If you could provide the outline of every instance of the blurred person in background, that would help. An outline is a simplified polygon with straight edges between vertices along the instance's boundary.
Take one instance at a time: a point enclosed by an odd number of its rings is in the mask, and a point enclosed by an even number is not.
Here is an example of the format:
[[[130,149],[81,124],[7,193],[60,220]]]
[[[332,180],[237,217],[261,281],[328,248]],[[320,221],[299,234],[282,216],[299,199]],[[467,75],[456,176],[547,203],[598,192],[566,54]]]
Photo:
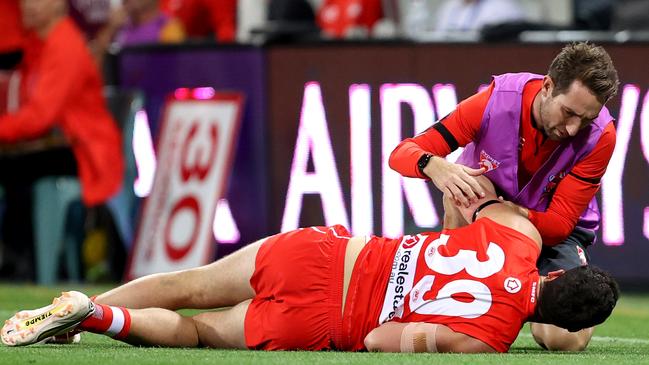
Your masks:
[[[0,36],[0,70],[8,70],[14,68],[18,63],[22,56],[22,46],[24,35],[24,31],[20,19],[19,0],[5,0],[0,2],[0,29],[2,29],[2,36]]]
[[[92,54],[98,63],[98,66],[102,64],[104,53],[103,45],[97,42],[99,35],[109,22],[111,13],[119,0],[68,0],[68,14],[85,37],[89,48]]]
[[[115,37],[115,42],[120,45],[132,45],[146,43],[175,43],[183,41],[185,36],[183,28],[181,24],[177,19],[165,14],[161,11],[157,0],[124,0],[121,14],[122,26],[119,28]]]
[[[22,26],[20,13],[19,0],[6,0],[0,2],[0,29],[2,29],[2,35],[0,38],[0,115],[4,114],[16,106],[17,96],[17,90],[16,86],[19,82],[20,78],[20,72],[16,69],[21,60],[23,55],[24,28]],[[2,234],[4,226],[0,223],[0,268],[4,267],[3,263],[15,261],[17,256],[30,256],[31,250],[23,253],[22,247],[13,245],[9,246],[3,243],[7,241],[4,234]],[[6,199],[4,192],[0,188],[0,221],[4,216],[4,211]]]
[[[480,31],[484,26],[525,20],[526,16],[519,3],[514,0],[447,0],[441,4],[436,17],[434,28],[437,31]]]
[[[22,22],[27,32],[24,44],[24,57],[21,65],[20,104],[17,110],[0,115],[0,180],[5,190],[6,205],[4,239],[7,246],[32,250],[31,205],[31,186],[39,177],[56,175],[78,176],[81,186],[82,201],[87,207],[101,204],[119,190],[122,181],[123,167],[121,136],[116,124],[107,110],[102,92],[103,85],[96,65],[86,45],[84,36],[67,14],[67,0],[21,0]],[[16,270],[28,271],[32,269],[33,257],[20,257],[4,266],[1,274],[6,278],[33,280],[33,271],[20,273]]]
[[[620,0],[573,0],[574,18],[574,28],[581,30],[589,30],[604,31],[610,29],[613,16],[613,10],[618,4],[624,2]],[[642,0],[641,2],[648,3],[646,0]],[[649,7],[645,9],[649,10]]]
[[[7,0],[5,1],[0,1],[0,29],[2,29],[2,35],[0,38],[0,115],[6,113],[7,109],[15,108],[15,102],[17,90],[15,86],[19,80],[19,74],[17,67],[22,59],[23,53],[23,44],[25,36],[25,31],[22,25],[19,0]]]
[[[179,20],[188,38],[211,38],[220,43],[231,43],[235,41],[236,29],[237,0],[162,0],[158,6],[169,15]],[[265,6],[265,4],[260,4],[260,6]]]
[[[329,38],[343,39],[344,38],[368,38],[372,33],[373,27],[383,16],[381,0],[324,0],[317,13],[317,18],[318,24],[321,28],[324,35]]]
[[[158,0],[123,0],[123,4],[113,9],[108,22],[98,33],[93,45],[98,55],[99,66],[103,65],[103,57],[112,43],[120,47],[151,43],[176,43],[184,41],[185,35],[183,27],[178,20],[164,13],[160,8]]]
[[[321,31],[316,22],[316,16],[312,6],[307,0],[268,0],[265,21],[260,23],[257,27],[250,29],[251,33],[251,39],[258,43],[291,43],[307,41],[319,41]],[[246,30],[239,28],[240,32]],[[246,14],[240,14],[242,17]]]
[[[615,30],[644,31],[649,31],[649,1],[645,0],[618,0],[613,2],[613,11],[611,28]]]
[[[77,26],[89,41],[94,40],[98,33],[109,21],[111,10],[114,6],[115,0],[68,0],[68,14]]]

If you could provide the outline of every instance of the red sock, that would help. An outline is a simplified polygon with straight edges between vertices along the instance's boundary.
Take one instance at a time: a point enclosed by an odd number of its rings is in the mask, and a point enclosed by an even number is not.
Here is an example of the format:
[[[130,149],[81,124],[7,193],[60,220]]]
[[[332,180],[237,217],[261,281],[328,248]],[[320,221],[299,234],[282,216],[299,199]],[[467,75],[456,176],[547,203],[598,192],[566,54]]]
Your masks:
[[[91,316],[82,321],[78,328],[78,329],[94,333],[105,334],[119,340],[125,339],[130,331],[131,323],[131,319],[129,311],[125,308],[121,307],[114,307],[101,304],[95,303],[95,311]]]

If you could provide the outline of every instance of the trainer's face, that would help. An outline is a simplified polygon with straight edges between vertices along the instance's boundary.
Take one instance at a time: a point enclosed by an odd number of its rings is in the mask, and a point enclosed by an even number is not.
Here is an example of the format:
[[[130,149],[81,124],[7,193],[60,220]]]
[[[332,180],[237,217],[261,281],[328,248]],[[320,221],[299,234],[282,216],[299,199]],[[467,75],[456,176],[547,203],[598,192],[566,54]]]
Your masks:
[[[553,80],[546,76],[543,81],[543,85],[540,95],[539,112],[540,120],[537,122],[539,127],[550,140],[558,141],[573,137],[583,128],[591,124],[598,115],[603,106],[597,99],[595,95],[583,84],[580,81],[576,80],[562,93],[553,96],[554,86]]]

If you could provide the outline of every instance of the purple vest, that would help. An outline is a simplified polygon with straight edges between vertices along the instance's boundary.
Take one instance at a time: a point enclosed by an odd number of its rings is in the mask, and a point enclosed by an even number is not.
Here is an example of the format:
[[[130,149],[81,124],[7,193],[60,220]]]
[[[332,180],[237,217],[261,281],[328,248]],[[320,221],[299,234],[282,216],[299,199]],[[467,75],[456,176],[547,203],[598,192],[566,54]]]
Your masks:
[[[138,25],[134,24],[130,21],[122,27],[116,36],[115,41],[121,46],[129,46],[148,43],[160,43],[160,34],[162,30],[170,20],[170,18],[163,14],[158,15],[158,16],[146,23]]]
[[[519,147],[522,95],[525,84],[529,81],[543,78],[543,76],[529,73],[512,73],[494,76],[495,85],[482,118],[480,130],[474,141],[466,146],[457,163],[476,168],[481,165],[491,166],[492,169],[485,174],[496,186],[506,199],[533,210],[546,211],[557,185],[573,167],[580,160],[593,150],[607,124],[613,120],[607,108],[603,107],[598,116],[591,125],[583,129],[574,137],[563,141],[536,172],[525,186],[518,186]],[[600,216],[597,202],[594,197],[579,219],[577,226],[592,230],[598,229]]]

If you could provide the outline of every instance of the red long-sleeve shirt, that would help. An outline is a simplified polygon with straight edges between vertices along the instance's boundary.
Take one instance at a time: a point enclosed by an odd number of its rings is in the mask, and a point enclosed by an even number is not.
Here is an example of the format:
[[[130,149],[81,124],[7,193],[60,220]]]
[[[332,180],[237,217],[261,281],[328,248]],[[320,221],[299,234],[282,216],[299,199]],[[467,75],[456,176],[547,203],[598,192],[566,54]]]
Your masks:
[[[160,4],[161,8],[179,19],[189,37],[200,37],[213,33],[216,40],[220,43],[230,43],[235,41],[236,31],[236,20],[237,0],[182,0],[180,1],[165,1]]]
[[[605,171],[615,146],[615,129],[613,123],[609,123],[592,151],[575,165],[558,186],[548,208],[545,212],[529,210],[529,218],[541,233],[544,245],[552,245],[562,242],[573,230],[579,218],[599,188],[599,182]],[[534,127],[531,115],[532,102],[542,86],[542,80],[534,80],[527,83],[523,92],[520,132],[525,141],[520,152],[518,175],[519,186],[526,184],[532,176],[548,158],[559,143],[543,137],[543,133]],[[417,136],[403,140],[391,154],[389,162],[391,168],[405,176],[423,178],[417,167],[417,161],[422,154],[429,153],[444,157],[451,152],[449,145],[436,129],[431,128]],[[464,146],[474,140],[479,131],[483,114],[494,87],[493,82],[488,88],[459,103],[455,111],[450,114],[440,122],[448,129],[460,146]]]
[[[21,48],[24,36],[24,31],[22,25],[19,4],[18,0],[4,0],[0,2],[0,27],[2,34],[0,37],[0,53],[19,50]]]
[[[61,128],[76,157],[84,204],[91,205],[103,202],[118,190],[121,184],[123,173],[122,145],[120,133],[107,108],[102,93],[103,86],[97,67],[86,46],[85,41],[81,33],[68,17],[57,23],[44,40],[31,33],[25,41],[25,54],[22,66],[21,105],[16,113],[0,115],[0,143],[13,142],[42,136],[55,127]]]

